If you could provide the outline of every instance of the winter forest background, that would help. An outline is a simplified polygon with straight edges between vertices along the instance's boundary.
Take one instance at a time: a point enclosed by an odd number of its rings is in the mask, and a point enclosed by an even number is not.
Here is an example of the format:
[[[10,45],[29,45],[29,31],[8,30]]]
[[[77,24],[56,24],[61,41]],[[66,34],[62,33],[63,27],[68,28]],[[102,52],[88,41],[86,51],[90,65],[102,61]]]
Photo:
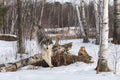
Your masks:
[[[57,80],[57,76],[63,74],[67,74],[69,72],[71,73],[67,75],[65,77],[65,79],[67,79],[69,75],[73,75],[72,80],[84,79],[85,80],[97,80],[97,76],[99,80],[103,79],[106,80],[119,80],[120,72],[120,68],[117,67],[120,65],[119,61],[120,53],[119,55],[120,49],[119,50],[120,38],[120,0],[72,0],[68,1],[60,0],[61,1],[53,0],[0,0],[0,42],[1,48],[0,46],[1,51],[0,60],[0,67],[1,71],[4,69],[6,73],[8,69],[8,71],[12,72],[10,71],[16,71],[16,73],[7,73],[12,75],[6,78],[8,79],[2,78],[2,76],[5,73],[0,72],[0,77],[3,80],[7,80],[13,76],[15,75],[19,78],[15,78],[15,80],[23,80],[27,79],[32,80],[39,80],[40,76],[35,77],[37,73],[43,74],[44,76],[47,74],[51,80],[51,71],[55,76],[53,79]],[[41,52],[37,49],[33,34],[35,25],[40,25],[44,27],[46,34],[48,34],[51,38],[55,44],[59,44],[60,46],[65,47],[65,49],[62,55],[64,56],[59,60],[62,62],[59,62],[58,58],[54,60],[58,61],[57,66],[51,70],[49,70],[49,68],[44,68],[45,63],[44,62],[40,63],[43,67],[42,68],[37,66],[37,68],[31,64],[34,62],[28,61],[31,63],[22,63],[21,61],[26,59],[27,57],[30,61],[31,56],[36,56],[40,58],[40,56],[41,55],[37,54]],[[32,70],[30,71],[35,72],[33,79],[28,78],[20,73],[24,73],[28,71],[27,68],[30,66],[33,70],[33,66],[35,70],[36,71]],[[82,58],[80,53],[81,47],[85,47],[85,54],[82,54]],[[65,53],[66,47],[69,48],[69,42],[71,46],[71,41],[72,43],[72,49],[70,46],[71,50],[67,49],[68,53],[68,54]],[[94,60],[94,62],[87,64],[91,58],[91,56]],[[64,61],[66,60],[71,61],[72,64],[69,65],[69,62],[65,64]],[[50,80],[47,78],[40,78],[44,80]],[[105,73],[101,73],[101,75],[96,75],[101,72],[107,72]],[[71,54],[72,58],[68,57],[69,54]],[[88,75],[88,78],[85,78],[86,74]],[[62,72],[62,68],[65,71],[67,72]],[[83,77],[80,77],[79,74],[83,75]],[[34,74],[28,74],[28,76],[32,75]],[[24,77],[22,78],[18,77],[20,76]],[[56,75],[57,72],[58,70],[58,75]],[[37,59],[32,58],[35,60]],[[109,72],[111,73],[106,73]]]

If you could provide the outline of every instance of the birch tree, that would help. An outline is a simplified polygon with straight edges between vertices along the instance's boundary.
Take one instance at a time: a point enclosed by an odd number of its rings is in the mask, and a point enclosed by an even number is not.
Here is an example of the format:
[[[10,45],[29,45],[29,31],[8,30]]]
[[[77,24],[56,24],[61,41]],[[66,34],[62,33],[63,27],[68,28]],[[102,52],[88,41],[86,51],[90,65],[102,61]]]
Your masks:
[[[14,8],[14,7],[13,5],[12,13],[11,17],[12,15],[12,20],[11,25],[10,34],[14,34],[15,28],[14,27],[17,21],[18,16],[15,11]]]
[[[85,7],[84,9],[85,5],[85,4],[84,0],[82,0],[81,4],[82,14],[82,23],[84,28],[85,36],[83,40],[83,42],[89,42],[88,35],[88,29],[86,19],[85,12]]]
[[[100,0],[100,4],[99,2],[101,9],[99,9],[103,11],[100,11],[102,15],[100,16],[102,20],[101,22],[103,23],[99,23],[103,26],[100,26],[100,47],[98,55],[98,61],[96,71],[97,69],[97,73],[100,72],[106,72],[110,71],[109,67],[108,66],[107,56],[108,52],[108,35],[109,31],[108,22],[109,18],[108,20],[108,0]]]
[[[113,38],[113,42],[117,44],[120,44],[120,1],[118,0],[114,0],[114,31]]]
[[[98,8],[98,0],[94,0],[94,6],[95,14],[96,26],[96,44],[99,44],[100,38],[100,31],[99,26],[100,28],[99,21]]]
[[[79,24],[81,31],[83,37],[87,36],[85,34],[85,33],[81,20],[79,8],[79,6],[76,6],[77,15]]]

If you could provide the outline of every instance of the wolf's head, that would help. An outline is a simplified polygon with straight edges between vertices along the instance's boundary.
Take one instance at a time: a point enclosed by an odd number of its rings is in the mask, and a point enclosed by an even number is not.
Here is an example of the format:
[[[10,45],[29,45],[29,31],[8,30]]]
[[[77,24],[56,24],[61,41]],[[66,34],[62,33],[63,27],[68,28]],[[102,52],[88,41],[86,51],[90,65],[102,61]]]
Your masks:
[[[41,44],[43,47],[43,48],[47,50],[52,49],[53,45],[53,43],[51,39],[44,39],[41,43]]]

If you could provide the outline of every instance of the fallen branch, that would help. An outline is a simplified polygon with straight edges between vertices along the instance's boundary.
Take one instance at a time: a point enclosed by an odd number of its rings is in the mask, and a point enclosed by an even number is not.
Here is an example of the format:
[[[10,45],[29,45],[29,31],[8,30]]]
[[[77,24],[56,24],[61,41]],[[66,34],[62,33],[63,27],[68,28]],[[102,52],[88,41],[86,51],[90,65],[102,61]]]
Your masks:
[[[38,61],[42,61],[43,59],[41,54],[37,54],[33,56],[22,60],[16,62],[7,67],[5,67],[1,68],[1,72],[7,72],[16,71],[18,69],[27,65],[34,64],[32,63],[37,63]]]

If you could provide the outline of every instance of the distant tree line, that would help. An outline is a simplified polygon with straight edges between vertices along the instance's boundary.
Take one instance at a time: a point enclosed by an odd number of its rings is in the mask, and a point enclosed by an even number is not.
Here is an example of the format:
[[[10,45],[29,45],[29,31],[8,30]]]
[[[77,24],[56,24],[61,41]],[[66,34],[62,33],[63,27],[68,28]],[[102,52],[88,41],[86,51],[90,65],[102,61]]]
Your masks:
[[[48,2],[46,2],[44,6],[44,10],[42,19],[41,24],[46,27],[64,27],[75,26],[79,26],[78,23],[77,10],[76,12],[75,5],[69,2],[64,3],[56,2],[52,3]],[[24,29],[23,33],[24,32],[28,31],[31,32],[32,28],[32,27],[34,24],[38,24],[40,17],[42,6],[42,1],[37,1],[27,0],[23,2],[22,1],[21,10],[21,23]],[[2,21],[0,29],[2,33],[11,33],[12,30],[12,33],[17,34],[18,29],[17,27],[17,23],[18,23],[16,19],[18,18],[17,11],[17,3],[15,2],[7,6],[9,7],[6,13],[3,16],[4,10],[3,11],[0,5],[0,20]],[[85,4],[85,10],[86,16],[87,26],[89,26],[89,28],[95,28],[95,14],[93,2],[92,1],[88,4]],[[111,31],[113,31],[113,16],[114,18],[113,11],[113,6],[109,5],[109,9],[110,25],[110,35],[112,35]],[[81,8],[79,8],[80,10],[81,13]]]

